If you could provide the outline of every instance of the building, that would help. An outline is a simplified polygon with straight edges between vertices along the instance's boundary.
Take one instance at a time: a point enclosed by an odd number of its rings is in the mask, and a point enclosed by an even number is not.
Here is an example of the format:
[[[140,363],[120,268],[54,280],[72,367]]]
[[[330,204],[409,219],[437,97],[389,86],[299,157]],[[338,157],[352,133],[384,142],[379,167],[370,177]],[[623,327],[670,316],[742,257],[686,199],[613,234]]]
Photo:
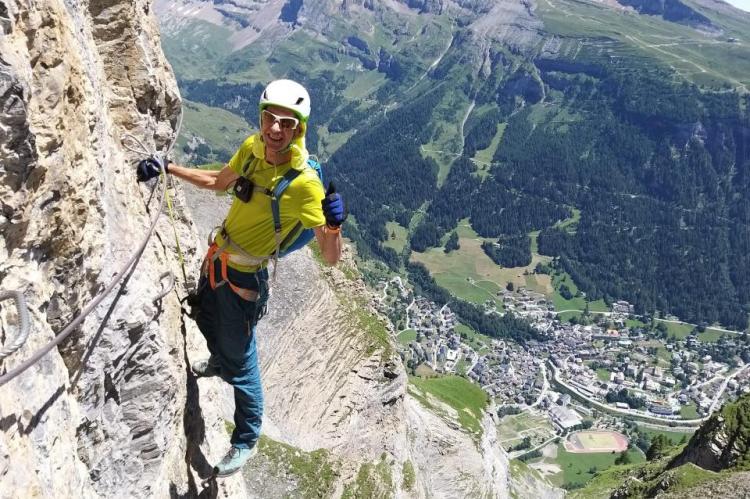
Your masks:
[[[582,423],[582,419],[576,412],[565,407],[557,406],[553,406],[549,411],[550,416],[553,423],[556,427],[562,431],[568,430]]]
[[[613,312],[623,314],[634,314],[634,306],[624,300],[620,300],[612,304],[612,308]]]
[[[658,415],[669,416],[673,415],[674,412],[672,407],[664,403],[653,402],[649,406],[649,411],[653,413]]]
[[[645,390],[654,392],[659,390],[660,389],[660,385],[654,381],[650,379],[645,379],[643,383],[642,388]]]

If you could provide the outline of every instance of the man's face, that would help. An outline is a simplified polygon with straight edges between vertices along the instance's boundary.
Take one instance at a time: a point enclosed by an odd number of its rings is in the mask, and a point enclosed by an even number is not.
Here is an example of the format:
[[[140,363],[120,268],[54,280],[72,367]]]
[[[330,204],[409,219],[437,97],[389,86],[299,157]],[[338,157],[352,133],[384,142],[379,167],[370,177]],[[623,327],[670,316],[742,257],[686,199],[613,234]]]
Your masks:
[[[285,150],[298,132],[299,128],[299,121],[295,116],[293,112],[287,109],[276,106],[270,106],[261,111],[261,131],[265,145],[273,152],[280,152]]]

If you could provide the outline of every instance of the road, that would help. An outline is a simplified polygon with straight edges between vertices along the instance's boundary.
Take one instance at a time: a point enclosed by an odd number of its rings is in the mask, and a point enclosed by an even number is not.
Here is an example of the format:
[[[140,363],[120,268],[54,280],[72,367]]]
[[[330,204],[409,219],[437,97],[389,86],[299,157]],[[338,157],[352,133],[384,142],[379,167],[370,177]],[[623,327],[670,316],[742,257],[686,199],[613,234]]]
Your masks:
[[[390,281],[386,281],[385,284],[383,291],[383,295],[381,299],[381,301],[385,301],[385,300],[387,296],[387,290],[390,283]]]
[[[559,437],[556,435],[539,445],[533,448],[513,452],[508,454],[509,459],[514,459],[524,455],[535,451],[541,449],[549,444]]]
[[[430,71],[434,69],[440,62],[447,53],[451,47],[453,43],[455,36],[455,32],[453,31],[454,25],[452,20],[451,29],[451,37],[447,44],[445,48],[420,77],[412,86],[407,89],[407,93],[411,90],[421,81],[428,75]]]
[[[541,369],[543,377],[543,385],[541,393],[536,401],[532,405],[528,406],[528,409],[531,409],[539,405],[546,395],[547,391],[548,391],[550,386],[548,381],[546,368],[544,363],[541,364]]]
[[[558,383],[573,393],[580,399],[593,406],[611,413],[617,413],[651,422],[658,425],[678,424],[690,427],[698,426],[710,417],[713,412],[717,409],[722,396],[728,385],[729,381],[750,368],[750,364],[741,367],[731,374],[726,376],[720,388],[715,395],[709,410],[708,415],[702,418],[686,420],[661,417],[632,410],[619,409],[591,398],[581,393],[573,387],[560,379],[558,370],[551,363],[550,366],[553,371],[553,380]]]
[[[385,282],[385,285],[383,291],[383,295],[380,299],[381,303],[385,301],[387,297],[387,292],[389,285],[393,282],[397,283],[399,290],[402,295],[405,295],[407,292],[399,275],[390,280]],[[405,328],[401,330],[396,331],[394,335],[397,336],[402,332],[406,330],[410,329],[409,318],[409,311],[416,301],[413,297],[411,303],[406,307],[405,312],[406,317],[405,322]]]
[[[413,298],[410,304],[406,307],[405,312],[406,317],[405,321],[405,325],[406,327],[400,331],[398,331],[397,335],[406,330],[411,329],[410,326],[409,311],[411,308],[415,303],[415,299]]]
[[[750,364],[748,364],[740,368],[733,373],[728,376],[726,376],[709,409],[709,414],[713,413],[717,408],[722,396],[728,385],[729,381],[749,368],[750,368]]]
[[[707,329],[733,334],[740,335],[744,334],[744,331],[731,330],[715,326],[709,326],[705,329]],[[681,324],[690,326],[694,327],[698,327],[698,325],[679,320],[675,320],[663,319],[655,318],[656,321],[677,324]],[[554,312],[559,315],[563,313],[576,312],[583,313],[585,310],[575,309],[567,309]],[[608,316],[610,316],[614,313],[610,311],[589,311],[590,314],[598,314]]]
[[[664,418],[630,410],[619,409],[589,397],[581,393],[573,387],[560,379],[558,370],[550,362],[550,366],[553,372],[553,380],[558,383],[575,395],[580,400],[582,400],[594,407],[610,413],[615,413],[652,422],[653,423],[668,427],[668,423],[675,423],[687,426],[699,426],[706,418],[702,418],[690,420],[684,420]]]

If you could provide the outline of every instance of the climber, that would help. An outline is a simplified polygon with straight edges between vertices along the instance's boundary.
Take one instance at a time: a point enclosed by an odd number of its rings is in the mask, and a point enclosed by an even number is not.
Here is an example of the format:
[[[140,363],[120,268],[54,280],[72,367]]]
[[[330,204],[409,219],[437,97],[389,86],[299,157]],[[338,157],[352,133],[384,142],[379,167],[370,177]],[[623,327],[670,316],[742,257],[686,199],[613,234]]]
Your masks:
[[[224,477],[239,471],[255,451],[260,432],[263,409],[263,400],[255,337],[256,324],[264,313],[269,289],[268,262],[274,260],[274,275],[279,258],[305,229],[311,229],[319,245],[323,259],[329,264],[335,265],[341,257],[341,226],[345,218],[344,202],[331,184],[325,193],[318,165],[309,158],[304,139],[311,108],[309,94],[303,86],[291,80],[277,80],[268,84],[259,99],[260,132],[248,137],[223,169],[212,171],[185,167],[155,157],[140,161],[137,170],[138,181],[144,181],[156,177],[163,171],[200,187],[220,191],[233,188],[234,198],[224,223],[214,239],[203,263],[196,301],[198,306],[196,321],[207,342],[211,357],[191,365],[196,376],[219,376],[234,387],[235,409],[231,448],[214,469],[215,476]]]

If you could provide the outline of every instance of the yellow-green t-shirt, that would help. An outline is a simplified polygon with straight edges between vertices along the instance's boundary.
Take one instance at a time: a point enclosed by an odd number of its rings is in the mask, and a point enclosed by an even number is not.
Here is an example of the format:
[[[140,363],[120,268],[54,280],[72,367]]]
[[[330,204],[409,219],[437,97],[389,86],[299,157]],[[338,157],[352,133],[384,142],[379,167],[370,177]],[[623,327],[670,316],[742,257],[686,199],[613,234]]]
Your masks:
[[[247,171],[252,172],[248,177],[255,186],[260,186],[272,191],[278,182],[290,168],[294,168],[302,171],[283,192],[279,201],[282,231],[281,238],[285,238],[299,221],[305,229],[325,225],[325,220],[321,202],[324,197],[324,189],[316,171],[306,165],[306,154],[296,148],[292,149],[292,160],[288,163],[276,166],[268,164],[265,160],[264,144],[256,134],[248,138],[237,151],[228,164],[230,169],[241,176],[251,154],[254,158]],[[252,255],[262,257],[272,254],[276,249],[275,231],[270,198],[266,193],[254,192],[249,202],[245,203],[235,197],[225,221],[224,226],[233,242]],[[258,268],[237,265],[230,262],[230,266],[242,271],[252,271]],[[220,234],[216,236],[216,244],[223,245],[223,239]]]

